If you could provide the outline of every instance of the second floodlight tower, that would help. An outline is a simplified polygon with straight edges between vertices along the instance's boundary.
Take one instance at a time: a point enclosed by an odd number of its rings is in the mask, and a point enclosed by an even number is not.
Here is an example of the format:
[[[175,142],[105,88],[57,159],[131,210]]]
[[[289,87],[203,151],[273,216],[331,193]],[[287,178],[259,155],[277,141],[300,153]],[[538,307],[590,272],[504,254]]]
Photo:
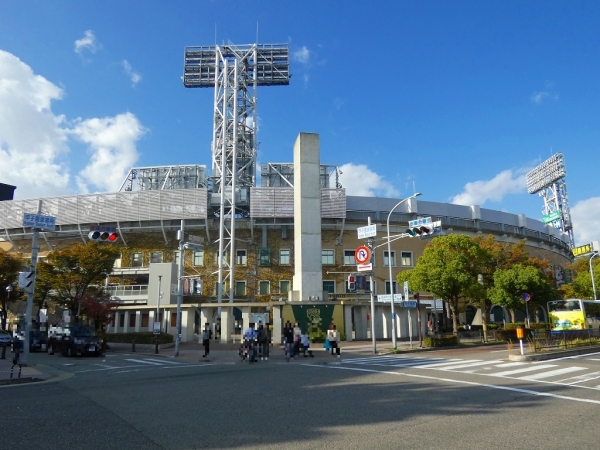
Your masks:
[[[229,280],[229,301],[233,301],[235,256],[235,217],[248,217],[250,208],[250,188],[255,186],[255,172],[257,145],[256,135],[257,123],[257,86],[289,85],[289,49],[287,44],[243,45],[226,44],[212,46],[186,47],[183,80],[185,88],[214,87],[214,116],[212,146],[212,170],[209,207],[220,220],[219,234],[218,280],[217,297],[221,303],[223,287]],[[228,262],[222,255],[229,255]]]
[[[544,202],[543,216],[542,221],[562,231],[567,237],[571,248],[575,247],[574,238],[565,178],[566,172],[563,154],[557,153],[526,174],[527,189],[530,194],[538,193],[543,198]]]

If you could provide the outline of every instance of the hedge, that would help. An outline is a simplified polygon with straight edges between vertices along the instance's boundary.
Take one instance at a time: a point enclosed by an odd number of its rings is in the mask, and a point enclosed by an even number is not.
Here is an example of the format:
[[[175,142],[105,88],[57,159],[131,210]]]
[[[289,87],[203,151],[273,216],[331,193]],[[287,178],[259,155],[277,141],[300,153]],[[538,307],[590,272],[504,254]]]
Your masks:
[[[156,335],[151,332],[130,332],[128,333],[106,333],[105,338],[106,342],[119,343],[131,343],[135,340],[135,344],[155,344],[158,337],[159,344],[173,343],[173,335],[166,333],[161,333],[160,335]]]
[[[427,337],[423,339],[423,345],[428,348],[437,347],[441,347],[458,346],[458,341],[457,336],[451,335],[453,336],[435,337]]]

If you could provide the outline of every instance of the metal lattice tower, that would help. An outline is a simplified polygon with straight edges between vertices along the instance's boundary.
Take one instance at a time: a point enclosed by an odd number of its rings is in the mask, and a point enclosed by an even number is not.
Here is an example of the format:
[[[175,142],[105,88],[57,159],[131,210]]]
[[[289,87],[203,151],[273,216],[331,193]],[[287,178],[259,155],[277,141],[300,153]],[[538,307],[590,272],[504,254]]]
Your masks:
[[[528,192],[532,194],[538,193],[544,199],[543,221],[560,230],[568,236],[569,240],[569,244],[571,248],[575,247],[574,238],[565,178],[566,172],[563,155],[562,153],[557,153],[529,172],[526,176]]]
[[[219,233],[219,255],[230,254],[228,263],[223,257],[218,257],[218,301],[221,302],[224,283],[229,279],[229,300],[233,302],[235,255],[235,218],[249,216],[250,206],[250,188],[255,186],[257,141],[256,136],[257,109],[256,94],[258,86],[289,85],[289,49],[287,44],[247,45],[230,44],[218,46],[186,47],[183,80],[184,86],[189,88],[202,87],[214,87],[214,116],[212,150],[211,200],[210,205],[220,220]]]

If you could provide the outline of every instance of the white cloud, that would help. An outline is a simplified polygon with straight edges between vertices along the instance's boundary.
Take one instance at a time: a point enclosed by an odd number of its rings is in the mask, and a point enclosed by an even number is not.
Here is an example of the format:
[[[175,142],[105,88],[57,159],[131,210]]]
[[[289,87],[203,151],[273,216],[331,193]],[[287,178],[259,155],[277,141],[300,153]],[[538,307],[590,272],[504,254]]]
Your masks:
[[[138,158],[136,143],[146,131],[136,117],[129,112],[112,117],[99,119],[97,118],[78,121],[70,133],[89,146],[90,160],[86,167],[80,171],[76,178],[79,189],[84,192],[88,192],[90,184],[105,191],[114,191],[118,190],[128,170],[134,165]]]
[[[586,200],[579,201],[575,206],[570,209],[573,229],[576,245],[583,245],[595,240],[600,240],[600,197],[593,197]]]
[[[64,121],[63,117],[54,115],[51,110],[52,101],[61,99],[64,93],[61,89],[41,76],[34,74],[30,67],[10,53],[0,50],[0,181],[17,186],[15,196],[19,198],[62,194],[68,189],[69,171],[63,157],[68,152],[67,139],[61,125]]]
[[[452,198],[451,203],[465,205],[482,205],[489,201],[500,202],[506,195],[513,194],[517,194],[525,192],[526,186],[526,175],[524,171],[504,170],[490,180],[481,180],[467,183],[464,187],[463,192]]]
[[[69,161],[69,138],[75,138],[89,145],[91,156],[89,163],[79,174],[76,181],[85,191],[91,188],[118,190],[127,170],[137,161],[136,143],[146,131],[133,114],[128,113],[106,118],[68,121],[66,117],[54,114],[51,108],[54,101],[63,99],[63,90],[40,75],[36,75],[30,67],[10,53],[0,50],[0,182],[16,185],[15,198],[32,198],[71,194],[75,192]],[[110,167],[106,161],[112,157]]]
[[[138,73],[133,70],[131,65],[127,60],[123,60],[122,63],[123,69],[124,67],[125,72],[130,78],[133,86],[136,86],[139,81],[141,80],[142,76]]]
[[[88,51],[95,54],[99,46],[96,39],[94,32],[92,30],[88,30],[84,32],[84,37],[75,41],[75,52],[81,55],[84,51]]]
[[[306,46],[304,46],[299,50],[295,51],[293,54],[294,59],[299,62],[303,64],[307,64],[309,61],[311,53],[309,49],[308,50]]]
[[[346,194],[354,196],[381,197],[387,197],[392,198],[399,196],[399,191],[394,188],[392,184],[386,181],[379,175],[372,171],[365,165],[357,165],[349,163],[340,166],[341,173],[340,181],[342,185],[346,190]]]

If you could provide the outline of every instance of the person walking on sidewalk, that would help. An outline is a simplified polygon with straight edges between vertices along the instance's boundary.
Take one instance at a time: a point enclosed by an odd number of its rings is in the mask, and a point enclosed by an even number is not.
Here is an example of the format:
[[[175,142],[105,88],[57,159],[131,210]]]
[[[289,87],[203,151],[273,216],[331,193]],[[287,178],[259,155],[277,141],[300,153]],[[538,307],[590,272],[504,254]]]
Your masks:
[[[202,337],[201,335],[203,345],[204,347],[204,353],[203,357],[207,357],[209,354],[209,350],[210,340],[212,337],[212,332],[210,328],[210,324],[206,323],[204,328],[202,331]]]
[[[331,355],[334,356],[334,348],[336,353],[337,357],[340,357],[340,350],[339,345],[340,336],[335,324],[330,324],[330,328],[327,332],[327,339],[329,342],[331,350]]]
[[[269,334],[268,326],[266,327],[260,322],[258,330],[258,338],[260,358],[262,360],[268,360],[269,354],[270,337]]]
[[[294,357],[294,334],[292,324],[288,321],[283,331],[284,349],[287,361]]]
[[[294,352],[295,356],[300,354],[301,346],[301,339],[302,331],[297,321],[294,325],[293,332]]]

